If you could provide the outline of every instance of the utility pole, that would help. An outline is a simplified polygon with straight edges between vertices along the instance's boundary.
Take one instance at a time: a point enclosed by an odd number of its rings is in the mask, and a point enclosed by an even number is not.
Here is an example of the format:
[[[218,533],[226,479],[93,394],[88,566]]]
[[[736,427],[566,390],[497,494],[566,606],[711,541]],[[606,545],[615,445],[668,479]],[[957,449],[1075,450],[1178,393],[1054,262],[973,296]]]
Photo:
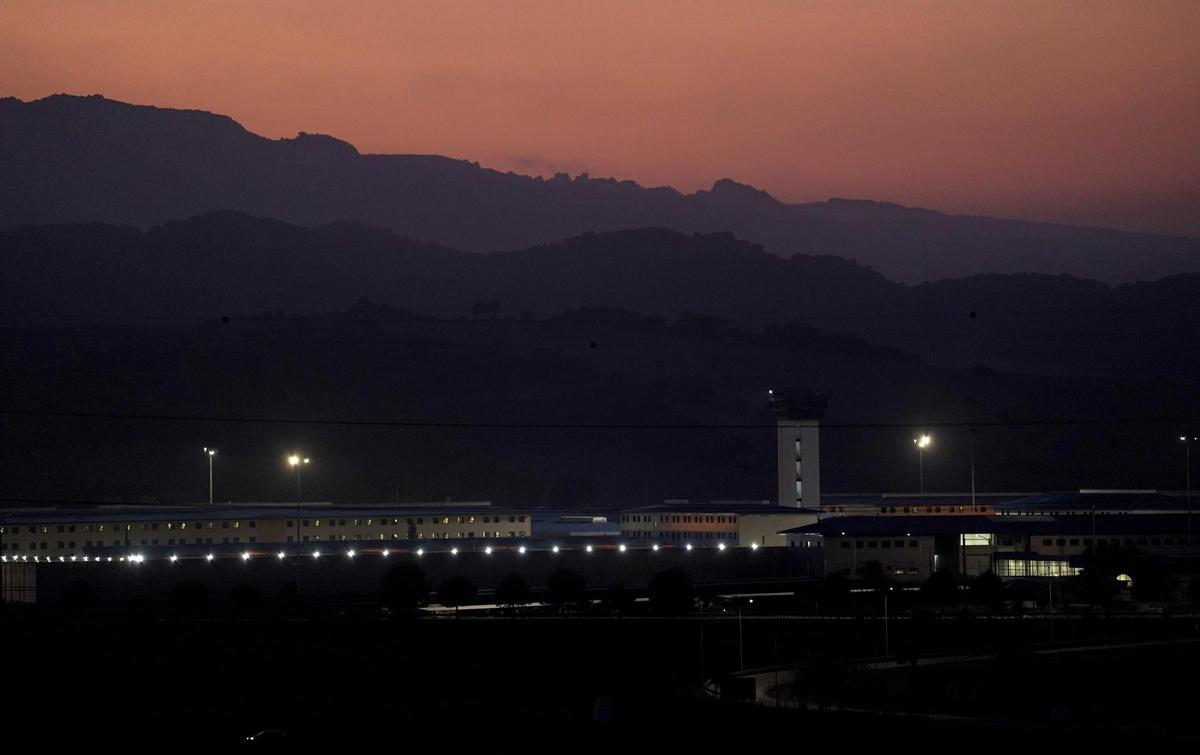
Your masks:
[[[218,450],[205,447],[203,450],[208,458],[209,476],[209,502],[211,506],[214,502],[213,493],[213,464],[215,455]]]
[[[912,440],[918,449],[919,461],[919,491],[922,495],[924,491],[923,464],[923,455],[926,448],[930,446],[932,439],[929,434],[923,434]]]
[[[890,587],[883,590],[884,604],[885,654],[885,658],[890,657],[890,645],[889,622],[888,593],[892,590]]]
[[[1054,637],[1054,616],[1053,593],[1053,576],[1052,573],[1048,579],[1049,599],[1049,614],[1050,634],[1050,638],[1053,643]]]
[[[975,431],[973,428],[969,430],[970,436],[970,471],[971,497],[972,513],[978,513],[976,502],[975,460]]]
[[[744,657],[743,634],[742,608],[739,604],[738,615],[738,628],[739,650],[739,671],[744,671]]]
[[[1191,501],[1190,466],[1190,443],[1199,439],[1195,436],[1184,435],[1179,438],[1184,444],[1185,448],[1185,470],[1186,504],[1187,510],[1186,527],[1188,550],[1190,554],[1193,550],[1193,545],[1191,533],[1192,508]]]

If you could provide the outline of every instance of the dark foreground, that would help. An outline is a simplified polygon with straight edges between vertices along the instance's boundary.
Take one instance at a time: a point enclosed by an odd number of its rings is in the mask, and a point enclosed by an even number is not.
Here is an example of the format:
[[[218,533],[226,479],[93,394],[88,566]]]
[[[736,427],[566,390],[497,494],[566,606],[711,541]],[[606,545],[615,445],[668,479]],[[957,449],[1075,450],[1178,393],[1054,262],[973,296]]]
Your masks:
[[[892,744],[898,741],[935,749],[981,735],[1011,744],[1103,744],[1187,740],[1194,735],[1192,688],[1200,676],[1200,654],[1194,644],[1039,656],[1044,626],[990,621],[940,622],[928,629],[927,648],[960,651],[969,633],[986,652],[976,660],[927,669],[865,674],[855,670],[854,659],[872,655],[879,624],[859,621],[803,621],[757,617],[742,626],[745,667],[772,665],[809,668],[802,685],[782,692],[780,707],[726,701],[699,694],[702,680],[712,690],[740,665],[737,619],[448,618],[399,621],[364,619],[273,621],[73,621],[9,615],[4,619],[4,717],[13,740],[55,745],[108,741],[134,747],[172,743],[186,748],[229,745],[261,729],[282,730],[289,749],[324,741],[343,745],[427,743],[458,750],[470,742],[493,751],[599,751],[615,744],[624,747],[692,744],[701,749],[776,741],[779,736],[805,743]],[[1096,629],[1131,640],[1194,634],[1193,623],[1155,620]],[[817,701],[826,711],[786,706]]]

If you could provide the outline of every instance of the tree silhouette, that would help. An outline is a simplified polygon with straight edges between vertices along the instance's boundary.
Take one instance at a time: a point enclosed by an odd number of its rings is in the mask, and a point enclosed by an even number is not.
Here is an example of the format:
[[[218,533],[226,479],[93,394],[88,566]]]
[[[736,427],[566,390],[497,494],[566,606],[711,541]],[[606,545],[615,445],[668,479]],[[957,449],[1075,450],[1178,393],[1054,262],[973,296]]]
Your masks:
[[[401,561],[392,565],[380,579],[379,597],[381,605],[388,610],[393,618],[407,618],[415,615],[419,606],[427,600],[431,587],[424,571],[415,563],[408,561]]]
[[[1003,581],[992,571],[988,570],[979,575],[971,584],[971,602],[992,609],[998,608],[1003,603],[1004,595]]]
[[[516,573],[509,573],[498,585],[495,591],[495,602],[502,606],[513,608],[529,603],[530,597],[530,591],[526,580],[520,575]]]
[[[546,590],[547,601],[561,610],[566,606],[583,601],[586,593],[586,581],[583,576],[573,570],[565,568],[560,568],[550,574],[547,579]]]
[[[84,580],[76,580],[69,585],[63,595],[64,605],[69,614],[78,619],[84,619],[91,615],[97,604],[97,597],[90,583]]]
[[[934,605],[950,605],[958,602],[958,590],[957,579],[954,574],[947,570],[942,569],[933,572],[920,588],[920,597],[924,602]]]
[[[489,301],[484,301],[476,302],[472,308],[472,315],[477,318],[483,318],[494,319],[500,314],[500,302],[493,300]]]
[[[233,615],[238,618],[249,618],[255,615],[262,607],[262,594],[260,590],[246,583],[239,583],[230,591],[230,604]]]
[[[633,592],[626,586],[624,582],[618,581],[608,591],[605,598],[608,607],[619,616],[621,616],[628,612],[634,605],[635,598]]]
[[[279,596],[279,610],[284,617],[291,618],[304,618],[310,616],[312,609],[312,602],[310,596],[300,593],[298,584],[294,580],[283,583]]]
[[[477,589],[473,582],[461,575],[454,575],[440,584],[437,591],[438,599],[442,605],[454,608],[457,616],[459,606],[469,603],[475,599],[477,594]]]
[[[181,582],[173,588],[168,598],[168,605],[169,615],[175,620],[197,620],[207,615],[209,606],[209,588],[198,580],[189,579]]]
[[[828,611],[839,611],[844,609],[849,601],[849,590],[843,575],[835,573],[827,576],[823,579],[820,587],[818,600],[821,607]]]
[[[692,609],[694,594],[694,586],[691,578],[685,570],[679,567],[671,567],[655,575],[648,583],[650,602],[655,612],[665,615],[684,615]]]
[[[888,580],[882,564],[876,560],[871,560],[864,563],[862,570],[862,578],[867,587],[878,590],[887,586]]]

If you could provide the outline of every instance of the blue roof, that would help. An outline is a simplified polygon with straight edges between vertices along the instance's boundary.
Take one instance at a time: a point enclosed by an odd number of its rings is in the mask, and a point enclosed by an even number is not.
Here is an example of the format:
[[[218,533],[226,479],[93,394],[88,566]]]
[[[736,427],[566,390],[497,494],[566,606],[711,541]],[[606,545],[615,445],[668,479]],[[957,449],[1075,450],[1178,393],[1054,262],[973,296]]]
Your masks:
[[[1028,535],[1090,535],[1093,531],[1098,535],[1166,534],[1186,532],[1188,524],[1186,514],[1104,514],[1095,516],[1082,515],[1054,516],[1043,515],[1027,517],[967,515],[941,516],[859,516],[829,517],[817,523],[784,530],[784,534],[814,534],[828,536],[869,537],[873,536],[888,537],[953,535],[973,533]],[[1199,516],[1192,526],[1200,526]]]
[[[994,505],[997,511],[1050,511],[1090,510],[1094,507],[1098,511],[1133,511],[1146,510],[1169,511],[1187,511],[1187,499],[1151,491],[1056,491],[1027,496]]]

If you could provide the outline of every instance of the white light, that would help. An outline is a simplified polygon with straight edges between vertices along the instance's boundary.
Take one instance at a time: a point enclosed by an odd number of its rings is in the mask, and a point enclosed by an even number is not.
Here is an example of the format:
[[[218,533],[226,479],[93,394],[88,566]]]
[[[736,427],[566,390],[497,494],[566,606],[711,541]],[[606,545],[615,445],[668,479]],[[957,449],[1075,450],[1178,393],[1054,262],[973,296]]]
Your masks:
[[[71,561],[74,562],[77,560],[77,557],[74,555],[71,556]]]
[[[560,549],[559,546],[556,545],[552,547],[552,552],[556,554],[559,553]]]
[[[424,552],[422,548],[418,548],[416,552],[416,553],[418,557],[423,556]]]
[[[349,550],[346,555],[350,558],[354,558],[356,554],[357,553],[353,550]]]
[[[385,558],[389,557],[390,551],[386,549],[382,551],[382,556]]]
[[[86,562],[90,561],[89,560],[89,556],[85,555],[83,557],[83,561]]]
[[[587,545],[586,548],[586,552],[590,553],[593,552],[593,546],[591,545]]]
[[[458,553],[458,547],[453,547],[450,552],[452,556],[456,556]]]
[[[489,547],[485,547],[484,551],[486,555],[491,555],[493,551],[492,547],[488,546]]]
[[[718,543],[718,550],[723,551],[724,551],[726,547],[725,543],[721,542],[723,543]]]
[[[660,546],[657,544],[653,544],[652,547],[652,551],[658,551]]]
[[[757,550],[759,546],[757,542],[751,544],[751,550]]]
[[[281,560],[282,560],[286,557],[286,553],[283,551],[281,551],[277,553],[277,558]]]
[[[314,559],[315,559],[319,558],[321,554],[319,550],[314,550],[313,554],[312,555]]]
[[[210,562],[214,560],[214,554],[210,553],[206,555],[206,560]]]
[[[107,561],[110,562],[112,561],[112,557],[110,556],[111,557],[107,557]]]
[[[526,547],[522,545],[518,549],[519,554],[525,554],[526,552]]]
[[[694,548],[693,547],[692,544],[688,543],[685,546],[685,550],[690,551]]]
[[[620,544],[618,548],[619,552],[625,552],[626,550],[626,545],[624,544]]]
[[[174,554],[173,554],[169,557],[169,561],[174,562],[178,561],[178,556]]]
[[[35,555],[35,562],[40,562],[40,556]]]
[[[248,561],[251,557],[251,556],[250,552],[243,552],[242,557],[243,561]]]
[[[8,560],[6,555],[2,556],[0,556],[0,562],[8,563],[7,562]]]

